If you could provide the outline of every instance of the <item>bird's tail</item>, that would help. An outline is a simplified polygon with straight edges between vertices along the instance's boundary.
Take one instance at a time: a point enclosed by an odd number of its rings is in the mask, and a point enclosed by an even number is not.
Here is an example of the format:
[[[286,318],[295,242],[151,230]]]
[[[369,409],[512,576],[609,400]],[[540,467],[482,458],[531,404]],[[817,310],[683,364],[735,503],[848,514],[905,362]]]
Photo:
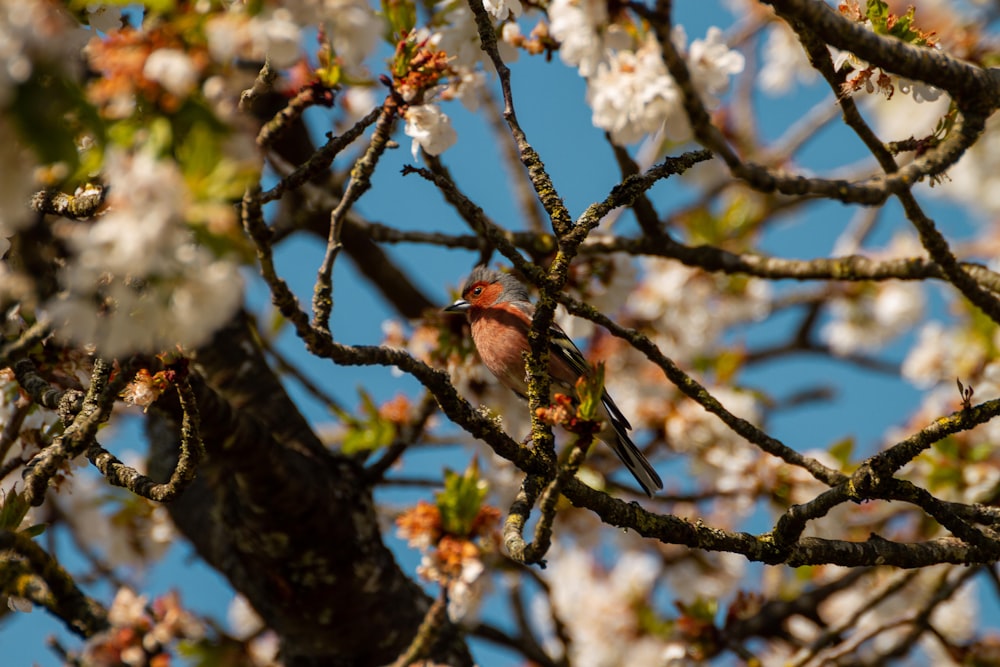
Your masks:
[[[652,497],[655,491],[663,489],[663,484],[661,478],[638,448],[631,440],[624,428],[612,419],[611,423],[612,429],[606,429],[607,433],[602,431],[598,436],[610,445],[621,460],[641,486],[648,496]]]

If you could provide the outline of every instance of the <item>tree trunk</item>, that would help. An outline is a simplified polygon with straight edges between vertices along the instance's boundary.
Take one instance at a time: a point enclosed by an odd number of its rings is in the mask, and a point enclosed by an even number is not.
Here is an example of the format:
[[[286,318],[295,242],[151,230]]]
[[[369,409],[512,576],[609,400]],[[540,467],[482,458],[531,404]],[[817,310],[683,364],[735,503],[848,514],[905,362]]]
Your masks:
[[[287,665],[341,665],[359,667],[389,664],[408,647],[432,601],[415,582],[405,576],[382,541],[370,489],[359,464],[324,448],[266,363],[242,314],[196,354],[195,367],[203,382],[193,379],[202,419],[202,435],[208,455],[194,483],[169,507],[173,520],[207,562],[226,576],[235,589],[245,595],[270,628],[281,636],[283,657]],[[163,475],[175,458],[179,439],[179,421],[167,411],[151,415],[148,425],[155,474]],[[472,660],[456,628],[447,624],[428,657],[450,665],[472,665]]]

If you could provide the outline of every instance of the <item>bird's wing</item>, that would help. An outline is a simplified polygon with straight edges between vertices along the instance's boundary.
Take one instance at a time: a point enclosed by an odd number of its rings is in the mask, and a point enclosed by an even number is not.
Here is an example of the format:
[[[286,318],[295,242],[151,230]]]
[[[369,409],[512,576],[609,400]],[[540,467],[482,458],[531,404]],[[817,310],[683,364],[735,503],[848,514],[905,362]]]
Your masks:
[[[553,324],[549,331],[550,335],[549,344],[550,352],[565,361],[577,375],[591,376],[592,371],[591,366],[577,346],[558,325]],[[602,395],[602,402],[616,430],[633,428],[605,389]]]

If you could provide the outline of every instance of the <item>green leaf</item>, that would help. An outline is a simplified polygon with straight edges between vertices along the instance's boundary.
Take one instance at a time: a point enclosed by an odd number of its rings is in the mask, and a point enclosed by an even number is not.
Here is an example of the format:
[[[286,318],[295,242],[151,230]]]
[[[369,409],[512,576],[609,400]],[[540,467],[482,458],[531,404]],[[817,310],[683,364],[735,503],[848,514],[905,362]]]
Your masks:
[[[362,403],[362,411],[370,418],[378,418],[379,416],[378,406],[377,406],[369,393],[363,389],[359,389],[359,393]]]
[[[968,459],[973,462],[981,462],[988,461],[992,455],[994,450],[994,445],[989,442],[983,442],[973,446],[969,452]]]
[[[941,454],[946,459],[957,461],[960,457],[958,440],[951,435],[940,440],[933,444],[933,448]]]
[[[220,141],[218,135],[208,123],[194,121],[187,129],[185,136],[179,141],[176,150],[177,159],[186,178],[190,183],[199,181],[211,174],[221,159]]]
[[[848,436],[837,442],[830,447],[829,452],[838,462],[842,468],[846,468],[850,463],[855,443],[854,437]]]
[[[868,0],[866,11],[867,18],[871,21],[874,31],[879,34],[887,34],[886,24],[889,14],[889,8],[887,3],[881,0]]]
[[[392,41],[398,41],[411,32],[416,24],[417,15],[415,3],[410,0],[381,0],[382,12],[390,28]]]
[[[682,611],[688,616],[709,623],[713,622],[718,611],[718,600],[707,598],[703,598],[699,596],[694,602],[682,605]]]
[[[0,529],[7,530],[17,530],[30,508],[29,503],[12,487],[3,497],[2,506],[0,506]]]
[[[382,417],[378,406],[367,392],[362,389],[358,391],[361,399],[361,419],[342,411],[338,411],[338,416],[351,427],[343,441],[341,448],[344,453],[351,454],[376,450],[390,445],[396,437],[396,424]]]
[[[246,648],[244,642],[224,636],[213,637],[215,636],[192,640],[182,640],[177,643],[176,648],[178,655],[185,659],[185,664],[189,664],[193,667],[217,667],[223,665],[238,665],[247,664]]]
[[[148,133],[144,138],[144,145],[156,155],[161,157],[169,154],[173,148],[175,135],[173,131],[173,127],[168,119],[163,117],[157,117],[145,121]]]
[[[143,0],[140,4],[134,0],[103,0],[102,4],[111,6],[130,7],[134,7],[141,4],[146,11],[158,14],[166,14],[172,12],[176,7],[176,0]],[[94,4],[91,0],[72,0],[71,4],[71,8],[79,10],[86,9],[87,6]]]
[[[591,377],[581,377],[576,386],[579,402],[577,413],[582,419],[593,421],[599,418],[602,401],[604,386],[605,368],[603,362],[597,364]]]
[[[649,634],[662,639],[669,639],[673,630],[677,623],[671,619],[662,618],[658,613],[656,609],[644,604],[636,610],[636,620],[638,628],[645,634]]]
[[[24,529],[20,532],[30,538],[33,538],[41,535],[46,530],[47,526],[46,524],[36,524]]]
[[[481,508],[488,491],[487,482],[480,478],[477,459],[473,461],[464,474],[445,469],[445,489],[436,495],[436,504],[441,515],[442,525],[446,533],[459,536],[467,536],[471,531],[472,525]]]
[[[914,27],[915,7],[911,5],[905,14],[898,16],[892,14],[887,3],[881,0],[868,0],[866,15],[871,22],[873,30],[878,34],[894,36],[904,42],[920,46],[928,44],[928,39],[934,33],[924,33]]]
[[[328,88],[333,88],[339,85],[343,79],[343,71],[338,62],[334,61],[329,66],[317,68],[315,72],[321,84]]]
[[[726,349],[716,356],[714,363],[714,371],[717,381],[725,383],[732,382],[736,375],[743,366],[746,355],[742,350],[736,349]],[[762,400],[766,400],[766,397],[761,397]]]
[[[937,465],[932,467],[926,482],[928,490],[935,492],[941,489],[946,489],[961,488],[963,485],[963,476],[961,468],[953,465]]]
[[[259,176],[259,165],[253,160],[239,160],[227,154],[225,147],[230,133],[199,105],[190,104],[185,107],[185,113],[174,117],[174,130],[178,137],[176,155],[188,186],[197,201],[207,203],[234,203],[240,200],[248,184]]]
[[[275,337],[283,331],[288,324],[288,320],[284,316],[276,307],[271,312],[268,322],[267,330],[270,336]]]
[[[396,434],[395,426],[389,422],[383,421],[377,421],[360,426],[349,431],[344,437],[341,448],[345,454],[352,454],[377,450],[386,447],[391,444]]]

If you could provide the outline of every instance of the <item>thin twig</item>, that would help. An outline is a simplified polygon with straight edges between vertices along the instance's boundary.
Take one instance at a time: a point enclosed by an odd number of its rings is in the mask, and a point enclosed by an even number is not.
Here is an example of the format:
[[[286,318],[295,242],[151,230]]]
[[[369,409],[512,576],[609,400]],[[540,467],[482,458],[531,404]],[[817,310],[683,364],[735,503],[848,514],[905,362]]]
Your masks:
[[[80,410],[71,423],[67,424],[65,430],[31,460],[25,479],[25,498],[32,506],[38,506],[43,502],[46,490],[50,481],[64,462],[84,452],[90,444],[100,424],[106,421],[110,414],[115,398],[114,386],[109,383],[112,368],[111,364],[100,358],[95,358],[89,387]]]
[[[332,276],[334,264],[343,246],[341,240],[341,232],[345,216],[354,204],[371,186],[370,179],[380,158],[388,146],[398,114],[395,98],[391,95],[386,98],[376,124],[367,150],[359,157],[351,171],[351,178],[343,195],[331,214],[326,251],[316,279],[312,303],[313,313],[312,327],[329,333],[329,321],[333,306],[332,295]]]
[[[88,459],[107,479],[110,484],[125,488],[140,496],[156,502],[165,503],[171,502],[188,487],[195,477],[198,466],[206,454],[200,434],[200,419],[196,400],[187,378],[182,378],[176,384],[178,398],[182,413],[179,457],[168,481],[164,483],[158,483],[129,466],[124,464],[96,442],[92,443],[86,452]]]

